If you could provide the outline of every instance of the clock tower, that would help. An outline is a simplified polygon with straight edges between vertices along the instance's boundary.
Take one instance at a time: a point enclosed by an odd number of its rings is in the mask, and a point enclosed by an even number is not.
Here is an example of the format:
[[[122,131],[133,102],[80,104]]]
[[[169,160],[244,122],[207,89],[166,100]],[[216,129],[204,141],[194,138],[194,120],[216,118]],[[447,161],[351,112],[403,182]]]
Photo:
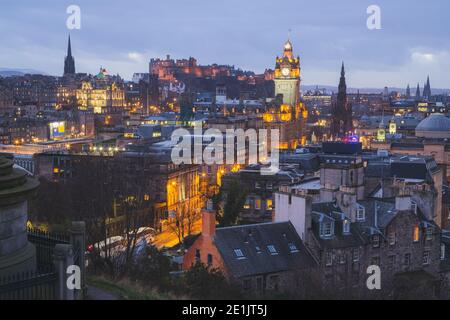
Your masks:
[[[294,57],[292,43],[288,40],[284,45],[282,57],[277,57],[274,74],[275,94],[275,98],[268,103],[267,110],[263,115],[264,125],[266,129],[271,130],[275,129],[279,131],[280,136],[279,149],[296,149],[299,144],[303,145],[306,143],[305,130],[308,113],[306,108],[300,97],[300,57]],[[280,100],[278,96],[283,96]]]
[[[274,74],[275,90],[275,96],[279,95],[283,95],[283,103],[292,107],[295,108],[299,102],[300,82],[300,60],[298,56],[294,58],[292,43],[288,40],[284,46],[283,57],[276,57],[276,62]]]

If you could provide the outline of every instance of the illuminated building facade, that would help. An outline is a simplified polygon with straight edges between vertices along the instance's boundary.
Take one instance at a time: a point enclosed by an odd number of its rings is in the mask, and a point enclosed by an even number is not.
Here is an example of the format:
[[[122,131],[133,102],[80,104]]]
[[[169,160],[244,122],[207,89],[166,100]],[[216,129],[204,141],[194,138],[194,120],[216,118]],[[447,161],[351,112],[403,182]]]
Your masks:
[[[100,80],[102,81],[86,82],[82,82],[81,88],[76,91],[76,96],[79,110],[84,110],[93,109],[94,113],[99,114],[107,113],[124,107],[125,103],[125,90],[120,84],[115,82],[110,83]],[[105,76],[101,72],[97,77],[97,79],[103,79],[101,75]]]
[[[300,101],[300,84],[301,80],[300,57],[294,57],[292,43],[288,40],[284,46],[283,57],[276,57],[276,62],[274,74],[275,92],[276,97],[263,116],[266,129],[278,129],[280,133],[280,140],[279,149],[295,149],[297,145],[305,143],[304,129],[308,113],[303,102]]]

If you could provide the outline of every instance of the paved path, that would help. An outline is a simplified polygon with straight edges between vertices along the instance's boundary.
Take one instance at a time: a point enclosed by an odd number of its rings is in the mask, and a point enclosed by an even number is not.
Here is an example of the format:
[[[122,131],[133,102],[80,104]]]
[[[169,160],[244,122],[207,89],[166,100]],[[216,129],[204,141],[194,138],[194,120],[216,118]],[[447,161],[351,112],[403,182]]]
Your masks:
[[[89,285],[88,287],[87,300],[120,300],[120,297],[116,294],[112,293],[100,288],[92,286]]]

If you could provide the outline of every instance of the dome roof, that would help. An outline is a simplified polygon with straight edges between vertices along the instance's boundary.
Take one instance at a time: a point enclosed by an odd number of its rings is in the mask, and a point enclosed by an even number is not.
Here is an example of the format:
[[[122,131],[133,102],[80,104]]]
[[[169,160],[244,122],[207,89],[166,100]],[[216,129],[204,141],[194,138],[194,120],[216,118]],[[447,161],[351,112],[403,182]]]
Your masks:
[[[439,113],[433,113],[428,117],[423,120],[417,125],[416,130],[416,136],[420,137],[431,138],[450,138],[450,119],[444,115]]]

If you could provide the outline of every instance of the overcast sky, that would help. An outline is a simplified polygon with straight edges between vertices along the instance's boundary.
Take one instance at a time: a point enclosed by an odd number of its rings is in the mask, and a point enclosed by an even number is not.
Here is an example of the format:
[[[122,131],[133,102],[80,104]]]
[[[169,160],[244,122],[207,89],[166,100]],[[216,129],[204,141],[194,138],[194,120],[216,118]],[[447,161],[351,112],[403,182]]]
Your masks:
[[[338,85],[341,60],[345,60],[348,85],[354,87],[405,87],[409,82],[413,88],[419,81],[422,85],[429,73],[433,88],[450,88],[450,18],[450,0],[419,1],[401,0],[287,0],[283,1],[253,0],[132,0],[122,1],[100,0],[0,0],[0,68],[30,68],[57,75],[62,73],[69,31],[78,72],[96,73],[101,65],[114,74],[118,73],[128,80],[134,72],[148,72],[148,60],[153,57],[163,57],[168,54],[175,58],[194,56],[200,64],[221,63],[259,72],[274,67],[274,59],[281,51],[290,29],[295,53],[301,57],[303,84]],[[68,30],[66,26],[67,8],[71,3],[81,7],[81,30]],[[367,7],[376,3],[381,9],[381,30],[369,30],[366,25]]]

